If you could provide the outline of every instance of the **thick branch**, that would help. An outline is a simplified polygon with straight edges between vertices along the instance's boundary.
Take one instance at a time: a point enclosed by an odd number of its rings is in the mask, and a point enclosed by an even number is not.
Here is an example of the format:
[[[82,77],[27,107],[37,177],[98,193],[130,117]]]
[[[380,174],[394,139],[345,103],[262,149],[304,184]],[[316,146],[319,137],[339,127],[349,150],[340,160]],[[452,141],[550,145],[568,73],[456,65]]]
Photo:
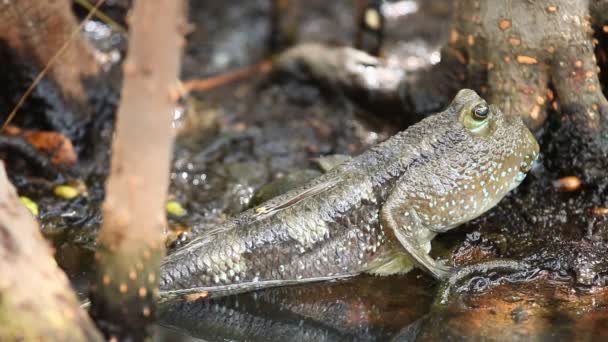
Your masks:
[[[154,316],[154,301],[157,290],[159,263],[164,254],[162,235],[165,224],[164,207],[168,185],[173,133],[171,122],[174,103],[179,94],[177,82],[185,24],[183,2],[174,0],[142,0],[135,2],[132,16],[128,58],[124,65],[124,80],[121,103],[118,111],[116,133],[113,149],[111,173],[107,183],[104,207],[104,221],[98,241],[98,250],[96,254],[97,274],[92,293],[92,314],[106,335],[120,339],[142,340],[149,333],[148,328]]]
[[[54,261],[51,249],[40,233],[38,225],[28,210],[20,203],[15,190],[6,177],[3,165],[0,160],[0,337],[1,341],[32,341],[36,340],[55,341],[103,341],[101,336],[85,312],[80,308],[76,297],[71,289],[67,278]]]

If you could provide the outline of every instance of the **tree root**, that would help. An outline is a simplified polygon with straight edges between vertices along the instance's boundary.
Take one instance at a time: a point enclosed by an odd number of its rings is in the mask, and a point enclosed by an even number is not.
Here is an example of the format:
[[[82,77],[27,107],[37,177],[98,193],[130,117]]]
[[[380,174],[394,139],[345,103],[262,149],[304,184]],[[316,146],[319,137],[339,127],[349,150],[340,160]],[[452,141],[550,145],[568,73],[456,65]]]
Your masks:
[[[455,3],[453,23],[448,44],[442,50],[442,62],[428,69],[409,75],[387,69],[383,61],[353,49],[301,46],[286,52],[280,60],[279,67],[301,77],[303,72],[310,78],[344,92],[357,102],[361,102],[361,93],[368,94],[363,99],[375,107],[404,115],[418,115],[436,111],[445,105],[458,89],[465,87],[475,89],[508,114],[520,115],[532,130],[541,127],[547,118],[547,108],[578,107],[576,122],[596,132],[604,129],[602,121],[608,120],[604,113],[608,103],[602,93],[598,77],[598,66],[595,58],[592,19],[597,27],[604,28],[606,1],[586,1],[548,0],[529,2],[521,1],[505,4],[487,0],[483,1],[462,0]]]
[[[6,177],[3,164],[0,160],[0,274],[0,331],[0,341],[27,341],[34,340],[57,341],[99,341],[103,340],[85,311],[81,309],[74,293],[71,289],[67,278],[59,268],[53,258],[52,251],[40,233],[40,229],[29,211],[20,203],[15,190]]]

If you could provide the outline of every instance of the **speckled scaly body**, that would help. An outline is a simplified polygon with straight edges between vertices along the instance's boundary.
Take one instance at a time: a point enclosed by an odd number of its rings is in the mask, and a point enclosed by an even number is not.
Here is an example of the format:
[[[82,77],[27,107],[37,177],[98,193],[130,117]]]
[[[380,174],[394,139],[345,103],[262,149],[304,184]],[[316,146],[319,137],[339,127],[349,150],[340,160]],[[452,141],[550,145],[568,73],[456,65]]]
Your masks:
[[[288,192],[247,211],[197,238],[166,258],[161,267],[161,293],[177,293],[197,291],[208,291],[215,295],[259,288],[350,276],[365,272],[384,274],[407,271],[405,260],[411,260],[438,278],[448,276],[448,269],[427,256],[433,236],[478,216],[492,207],[510,190],[520,183],[538,153],[538,145],[519,117],[507,117],[494,108],[490,109],[478,95],[470,90],[462,90],[446,110],[428,118],[299,188]]]

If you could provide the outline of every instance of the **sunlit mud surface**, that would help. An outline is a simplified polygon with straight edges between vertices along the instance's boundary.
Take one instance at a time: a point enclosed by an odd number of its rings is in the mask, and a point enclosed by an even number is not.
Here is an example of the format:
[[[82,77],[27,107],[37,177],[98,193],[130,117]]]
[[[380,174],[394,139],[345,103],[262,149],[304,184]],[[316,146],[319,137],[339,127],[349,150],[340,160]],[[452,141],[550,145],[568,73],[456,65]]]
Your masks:
[[[279,288],[212,300],[194,300],[163,303],[160,312],[161,336],[168,340],[199,338],[210,341],[241,340],[276,341],[294,340],[329,341],[360,340],[459,340],[467,338],[505,340],[600,340],[605,339],[608,323],[608,293],[605,288],[608,274],[608,197],[607,160],[598,160],[594,169],[581,170],[575,160],[568,165],[554,161],[564,152],[564,142],[550,137],[559,133],[559,123],[553,122],[540,134],[543,155],[524,183],[493,210],[465,226],[438,237],[433,250],[456,266],[502,258],[528,261],[530,268],[520,274],[489,273],[464,280],[452,289],[446,304],[434,304],[438,284],[419,271],[403,276],[385,278],[362,276],[347,280],[288,288]],[[287,78],[273,79],[259,75],[200,94],[192,94],[175,114],[177,137],[169,198],[183,205],[185,215],[170,215],[166,232],[169,251],[248,207],[256,191],[269,182],[308,168],[312,174],[322,172],[313,159],[334,154],[356,155],[402,129],[369,113],[364,113],[335,92]],[[268,24],[266,17],[269,1],[193,1],[190,17],[197,28],[188,40],[182,78],[187,79],[207,77],[259,62],[265,55]],[[101,221],[100,209],[104,173],[93,172],[85,181],[88,193],[70,201],[53,197],[53,187],[70,179],[45,180],[38,176],[12,177],[21,193],[39,202],[43,233],[54,242],[59,263],[68,272],[82,297],[86,296],[86,282],[92,263],[95,235]],[[438,62],[438,50],[445,38],[449,8],[444,2],[397,1],[390,10],[384,57],[407,72]],[[301,39],[349,46],[355,34],[352,1],[316,1],[306,1],[302,8]],[[91,24],[89,28],[111,64],[124,49],[123,39]],[[579,176],[583,184],[566,192],[558,179],[568,176]]]

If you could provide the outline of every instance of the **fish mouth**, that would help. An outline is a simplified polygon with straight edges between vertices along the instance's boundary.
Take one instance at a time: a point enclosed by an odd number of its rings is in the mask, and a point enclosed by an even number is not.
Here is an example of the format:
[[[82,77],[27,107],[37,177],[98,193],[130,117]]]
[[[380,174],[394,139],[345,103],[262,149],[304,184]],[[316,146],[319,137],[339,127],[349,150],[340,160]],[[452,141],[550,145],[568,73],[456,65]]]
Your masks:
[[[520,164],[520,172],[518,173],[524,173],[524,177],[532,168],[534,163],[535,163],[538,158],[539,154],[535,152],[534,153],[525,155],[521,163]],[[520,175],[518,174],[516,178],[520,178]]]
[[[520,169],[518,173],[515,177],[513,181],[513,188],[516,187],[523,182],[523,181],[526,177],[528,173],[532,168],[534,163],[535,163],[538,158],[539,154],[535,152],[536,153],[529,154],[525,156],[523,160],[520,164]]]

